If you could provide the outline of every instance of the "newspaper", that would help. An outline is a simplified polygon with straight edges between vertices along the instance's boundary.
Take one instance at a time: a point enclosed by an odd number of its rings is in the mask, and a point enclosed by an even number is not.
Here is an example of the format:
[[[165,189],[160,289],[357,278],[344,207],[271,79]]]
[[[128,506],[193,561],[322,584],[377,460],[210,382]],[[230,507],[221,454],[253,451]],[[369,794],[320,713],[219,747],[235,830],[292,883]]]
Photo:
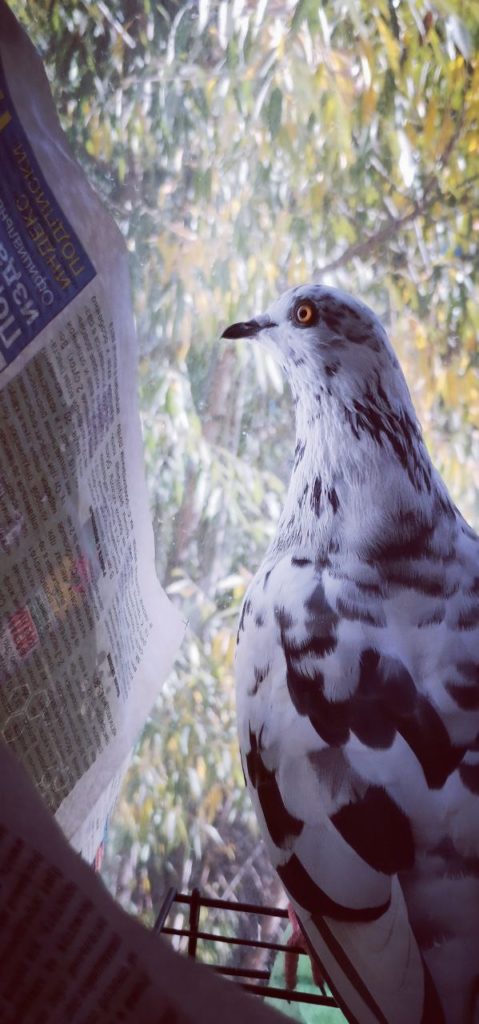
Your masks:
[[[130,750],[179,645],[184,627],[156,581],[135,390],[136,357],[125,253],[121,237],[68,151],[57,121],[40,61],[5,4],[0,0],[0,780],[0,1022],[9,1024],[215,1024],[219,1020],[270,1024],[283,1019],[198,965],[178,956],[166,943],[123,912],[73,847],[92,860]]]
[[[0,1015],[1,1024],[197,1024],[217,1024],[220,1020],[233,1024],[280,1024],[286,1018],[240,992],[238,985],[218,979],[210,970],[177,955],[157,934],[149,932],[114,903],[99,878],[67,844],[23,770],[0,741],[0,774],[3,790],[0,812]]]
[[[135,389],[137,354],[130,298],[126,251],[120,233],[70,153],[59,124],[40,59],[3,0],[0,0],[0,734],[28,771],[71,843],[89,859],[93,858],[130,749],[149,712],[182,638],[183,624],[156,580],[152,531],[144,479],[140,424]]]

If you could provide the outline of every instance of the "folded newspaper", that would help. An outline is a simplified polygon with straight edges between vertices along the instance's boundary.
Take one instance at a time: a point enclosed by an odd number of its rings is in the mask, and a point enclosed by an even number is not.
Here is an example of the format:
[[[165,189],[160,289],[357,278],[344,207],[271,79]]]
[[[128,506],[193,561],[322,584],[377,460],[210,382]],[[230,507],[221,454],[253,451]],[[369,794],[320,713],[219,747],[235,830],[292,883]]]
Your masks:
[[[19,764],[13,759],[4,744],[0,744],[0,774],[3,789],[0,813],[0,1024],[202,1024],[245,1024],[280,1024],[285,1018],[242,993],[236,984],[217,978],[210,969],[179,956],[156,934],[149,932],[114,903],[97,875],[70,848]]]
[[[181,640],[183,625],[156,580],[135,389],[136,355],[125,250],[121,237],[69,152],[57,120],[41,61],[6,5],[0,0],[0,780],[0,1022],[9,1024],[214,1024],[219,1020],[270,1024],[283,1019],[206,970],[178,956],[157,935],[148,932],[115,904],[98,877],[68,845],[59,827],[86,859],[94,856],[128,753],[150,709]]]
[[[152,531],[144,475],[140,424],[135,386],[137,353],[131,306],[126,250],[120,233],[70,153],[59,124],[40,58],[3,1],[0,6],[0,734],[28,771],[71,843],[89,860],[94,857],[125,761],[172,663],[183,632],[183,623],[156,580]]]
[[[184,628],[155,578],[153,533],[148,516],[135,389],[136,357],[125,249],[119,233],[71,156],[58,124],[40,59],[5,4],[0,0],[0,780],[0,1022],[9,1024],[214,1024],[219,1020],[271,1024],[281,1019],[237,989],[183,958],[124,913],[60,833],[87,858],[93,858],[129,751],[170,667]]]

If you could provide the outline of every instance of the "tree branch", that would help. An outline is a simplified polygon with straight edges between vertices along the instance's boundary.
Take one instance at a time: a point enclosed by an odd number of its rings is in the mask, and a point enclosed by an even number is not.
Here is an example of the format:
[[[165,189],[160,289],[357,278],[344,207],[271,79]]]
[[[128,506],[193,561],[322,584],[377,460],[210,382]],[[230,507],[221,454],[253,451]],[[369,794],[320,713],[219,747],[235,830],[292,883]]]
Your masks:
[[[400,218],[391,218],[388,223],[368,238],[349,246],[341,255],[331,262],[320,267],[316,272],[315,279],[321,278],[325,274],[344,266],[356,258],[368,258],[372,252],[397,234],[405,225],[424,213],[433,200],[429,199],[423,204],[416,203],[411,211]]]
[[[443,198],[439,185],[437,171],[430,176],[425,185],[423,198],[421,202],[416,202],[410,211],[401,218],[393,218],[373,235],[366,239],[348,246],[341,256],[319,268],[315,275],[315,280],[319,279],[325,274],[338,269],[356,258],[367,258],[379,246],[383,244],[396,235],[406,225],[425,213],[429,206],[438,199]],[[439,169],[443,169],[447,164],[464,126],[464,106],[457,120],[457,125],[438,160]],[[430,194],[435,185],[435,192]]]

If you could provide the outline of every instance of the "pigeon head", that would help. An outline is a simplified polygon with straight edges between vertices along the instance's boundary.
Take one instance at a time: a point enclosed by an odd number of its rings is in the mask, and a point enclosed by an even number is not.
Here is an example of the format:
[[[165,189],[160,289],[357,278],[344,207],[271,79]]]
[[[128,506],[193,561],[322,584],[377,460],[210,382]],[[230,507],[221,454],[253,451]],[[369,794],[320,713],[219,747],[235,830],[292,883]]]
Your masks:
[[[377,316],[366,305],[349,295],[336,289],[313,284],[288,290],[262,314],[251,320],[230,325],[223,333],[224,338],[252,338],[265,345],[281,363],[297,402],[311,406],[324,398],[328,401],[337,401],[351,409],[367,396],[369,401],[376,399],[397,411],[401,408],[411,409],[411,402],[402,372],[385,331]]]
[[[369,489],[373,471],[378,481],[384,482],[385,473],[393,472],[396,505],[404,490],[406,505],[411,499],[410,491],[430,493],[432,468],[405,379],[391,344],[378,317],[362,302],[339,290],[313,284],[288,290],[262,314],[250,320],[233,324],[222,333],[224,338],[248,338],[263,344],[279,360],[288,379],[295,403],[297,451],[306,452],[292,476],[293,502],[297,499],[296,489],[306,482],[301,478],[311,472],[313,463],[323,480],[336,481],[339,472],[360,487],[365,480]]]

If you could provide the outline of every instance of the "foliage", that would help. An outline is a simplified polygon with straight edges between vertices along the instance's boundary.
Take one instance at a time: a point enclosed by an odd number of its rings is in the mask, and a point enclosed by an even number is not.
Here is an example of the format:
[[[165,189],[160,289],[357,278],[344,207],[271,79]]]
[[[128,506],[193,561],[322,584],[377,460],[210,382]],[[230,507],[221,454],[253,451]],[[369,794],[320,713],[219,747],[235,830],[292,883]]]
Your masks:
[[[73,147],[118,220],[129,246],[141,353],[140,384],[146,455],[160,574],[191,623],[181,659],[138,746],[113,827],[108,879],[128,905],[148,918],[167,883],[243,893],[246,882],[259,894],[258,853],[241,869],[255,843],[248,804],[243,797],[234,733],[232,665],[235,618],[243,591],[272,534],[291,457],[291,410],[274,362],[256,351],[217,342],[224,324],[259,312],[280,289],[315,277],[358,293],[388,320],[434,457],[464,511],[478,521],[479,397],[478,359],[479,177],[479,21],[472,6],[453,0],[356,0],[201,0],[197,3],[145,0],[80,3],[76,0],[15,0],[14,6],[45,57],[59,111]]]

